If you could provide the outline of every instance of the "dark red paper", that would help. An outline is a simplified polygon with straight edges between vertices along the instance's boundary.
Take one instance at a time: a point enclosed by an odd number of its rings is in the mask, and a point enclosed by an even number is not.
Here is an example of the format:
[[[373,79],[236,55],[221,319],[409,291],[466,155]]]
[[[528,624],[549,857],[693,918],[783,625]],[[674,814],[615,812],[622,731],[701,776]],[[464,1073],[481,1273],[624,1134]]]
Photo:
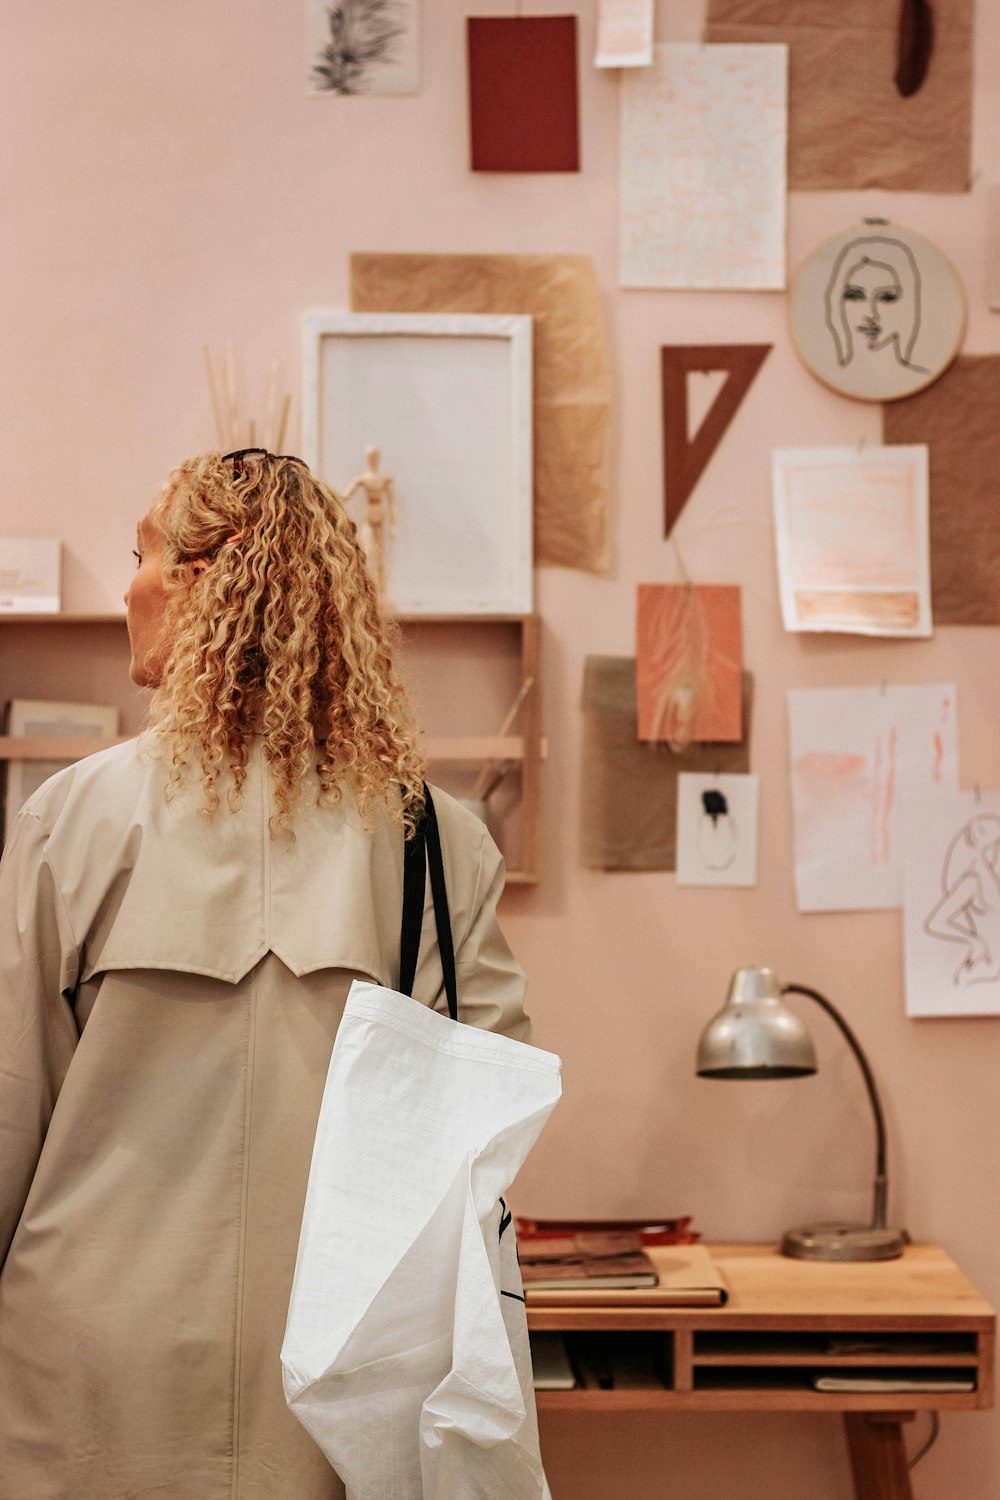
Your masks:
[[[577,19],[575,15],[534,17],[469,17],[467,25],[470,105],[471,163],[473,171],[524,172],[567,172],[579,170],[577,75]]]

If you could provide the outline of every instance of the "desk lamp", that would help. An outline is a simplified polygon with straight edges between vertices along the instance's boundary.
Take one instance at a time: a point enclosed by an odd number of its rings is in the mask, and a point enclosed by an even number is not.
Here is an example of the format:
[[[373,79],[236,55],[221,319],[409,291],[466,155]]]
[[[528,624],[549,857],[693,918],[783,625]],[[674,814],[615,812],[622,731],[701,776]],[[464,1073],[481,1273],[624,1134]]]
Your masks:
[[[876,1163],[872,1225],[818,1224],[785,1232],[781,1246],[782,1254],[800,1259],[819,1261],[863,1261],[899,1258],[907,1239],[905,1232],[886,1227],[887,1176],[886,1171],[886,1133],[880,1101],[869,1063],[851,1028],[829,1000],[810,987],[794,984],[780,985],[772,969],[761,967],[735,971],[725,1006],[707,1025],[698,1043],[697,1076],[721,1079],[768,1079],[807,1076],[818,1071],[813,1042],[803,1022],[784,1005],[782,996],[792,993],[808,997],[823,1008],[843,1033],[862,1071],[874,1115],[876,1138]]]

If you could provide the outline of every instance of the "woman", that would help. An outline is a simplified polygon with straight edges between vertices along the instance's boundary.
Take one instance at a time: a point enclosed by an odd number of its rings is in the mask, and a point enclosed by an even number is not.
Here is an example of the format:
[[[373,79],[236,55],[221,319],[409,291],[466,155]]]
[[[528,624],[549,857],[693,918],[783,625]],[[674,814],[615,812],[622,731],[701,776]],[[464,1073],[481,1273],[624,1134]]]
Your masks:
[[[134,682],[154,688],[148,733],[54,776],[23,809],[0,872],[0,1256],[0,1497],[4,1500],[224,1500],[335,1500],[343,1485],[284,1405],[279,1358],[314,1130],[334,1036],[352,978],[397,984],[404,833],[422,811],[422,766],[384,623],[351,520],[299,460],[248,450],[184,463],[138,527],[137,571],[126,596]],[[484,827],[444,794],[437,794],[463,1020],[524,1039],[523,980],[495,921],[503,864]],[[444,1008],[432,914],[426,914],[415,998]]]

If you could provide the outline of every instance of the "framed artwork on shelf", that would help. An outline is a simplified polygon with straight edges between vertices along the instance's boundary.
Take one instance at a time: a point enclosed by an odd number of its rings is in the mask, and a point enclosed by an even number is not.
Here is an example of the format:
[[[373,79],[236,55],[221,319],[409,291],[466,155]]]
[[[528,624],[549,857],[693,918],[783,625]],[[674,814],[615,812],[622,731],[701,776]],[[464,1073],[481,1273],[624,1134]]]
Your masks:
[[[303,453],[313,472],[339,494],[356,491],[345,503],[371,548],[374,489],[392,502],[374,512],[386,601],[396,614],[408,615],[524,614],[532,611],[532,319],[521,315],[349,313],[312,311],[304,317]],[[363,484],[373,450],[380,486]]]

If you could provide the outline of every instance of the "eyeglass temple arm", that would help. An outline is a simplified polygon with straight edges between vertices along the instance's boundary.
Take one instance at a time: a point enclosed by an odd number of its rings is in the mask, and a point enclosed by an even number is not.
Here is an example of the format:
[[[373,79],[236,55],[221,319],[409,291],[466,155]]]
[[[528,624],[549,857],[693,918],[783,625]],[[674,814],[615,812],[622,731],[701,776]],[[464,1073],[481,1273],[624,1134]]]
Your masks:
[[[887,1157],[886,1132],[883,1111],[873,1074],[859,1041],[845,1019],[830,1001],[815,989],[800,984],[787,984],[782,987],[782,994],[795,993],[811,999],[825,1010],[841,1031],[855,1056],[863,1075],[874,1114],[876,1137],[876,1163],[872,1228],[884,1228],[886,1224],[887,1196]]]

